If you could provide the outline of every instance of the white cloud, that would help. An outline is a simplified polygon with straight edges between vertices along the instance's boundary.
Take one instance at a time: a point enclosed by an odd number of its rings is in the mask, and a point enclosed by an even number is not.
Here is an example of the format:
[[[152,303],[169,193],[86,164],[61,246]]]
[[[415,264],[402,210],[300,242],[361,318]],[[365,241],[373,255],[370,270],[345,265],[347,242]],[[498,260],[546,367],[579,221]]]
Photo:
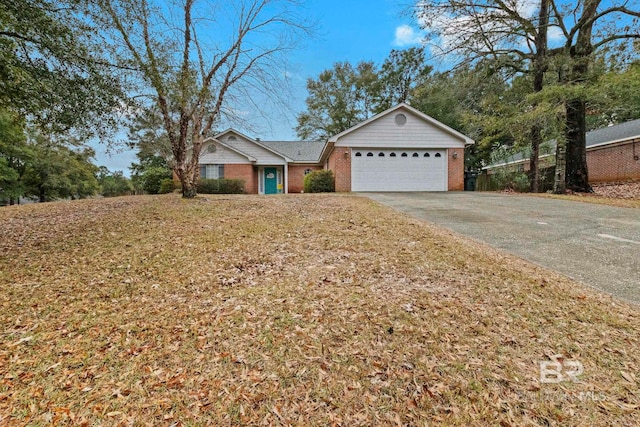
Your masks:
[[[517,36],[510,27],[510,20],[506,19],[509,15],[503,11],[494,9],[474,10],[478,14],[473,18],[464,14],[455,15],[444,13],[418,17],[418,25],[432,33],[433,37],[430,41],[433,49],[442,53],[447,53],[455,50],[462,45],[468,46],[468,41],[478,29],[478,24],[483,28],[485,35],[490,35],[492,44],[495,46],[504,48],[510,46],[525,48],[530,47],[530,40],[523,35]],[[539,8],[539,0],[505,0],[504,3],[508,9],[515,11],[520,17],[536,22]],[[549,42],[553,44],[563,41],[564,36],[558,27],[550,27],[548,34]],[[422,0],[417,3],[417,8],[425,4]],[[485,44],[477,45],[478,49],[483,49]]]
[[[403,47],[418,44],[422,42],[423,32],[419,31],[415,29],[409,25],[401,25],[396,28],[395,33],[395,38],[393,44],[394,45],[399,47]]]
[[[509,6],[514,7],[517,12],[523,17],[530,18],[534,17],[537,13],[539,6],[539,0],[517,0],[512,4],[507,3]]]
[[[550,27],[548,30],[548,39],[552,42],[562,42],[566,41],[564,33],[562,31],[559,27]]]

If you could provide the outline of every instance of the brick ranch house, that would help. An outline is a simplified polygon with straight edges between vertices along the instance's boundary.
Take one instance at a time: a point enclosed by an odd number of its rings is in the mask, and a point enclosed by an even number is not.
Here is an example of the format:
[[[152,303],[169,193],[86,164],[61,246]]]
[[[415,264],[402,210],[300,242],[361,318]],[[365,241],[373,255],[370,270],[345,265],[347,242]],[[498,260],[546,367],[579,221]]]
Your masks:
[[[620,124],[606,127],[591,131],[586,134],[587,162],[589,177],[589,182],[593,184],[600,183],[636,180],[640,180],[640,118]],[[529,158],[521,153],[517,153],[502,162],[487,166],[482,169],[491,175],[501,168],[507,168],[511,170],[529,172]],[[555,167],[555,141],[550,144],[550,153],[540,155],[540,168]]]
[[[229,129],[206,141],[203,146],[199,161],[201,178],[215,179],[219,178],[242,179],[245,183],[245,192],[252,194],[302,193],[304,176],[314,170],[326,169],[333,170],[337,192],[363,191],[441,191],[464,190],[464,149],[474,141],[408,105],[401,103],[325,141],[263,141],[251,138],[233,129]]]

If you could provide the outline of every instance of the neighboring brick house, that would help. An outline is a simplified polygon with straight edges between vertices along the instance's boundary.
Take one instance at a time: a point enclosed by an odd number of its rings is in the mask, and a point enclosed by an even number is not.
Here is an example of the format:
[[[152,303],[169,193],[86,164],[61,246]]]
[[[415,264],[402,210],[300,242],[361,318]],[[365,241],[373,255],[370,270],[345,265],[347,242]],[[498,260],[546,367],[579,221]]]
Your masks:
[[[640,119],[600,129],[587,133],[587,163],[590,183],[621,181],[640,179]]]
[[[640,180],[640,119],[595,130],[586,134],[587,162],[590,183],[611,182],[633,180]],[[529,158],[519,152],[502,162],[487,166],[483,169],[490,175],[500,168],[508,168],[512,170],[529,171]],[[549,145],[549,153],[540,156],[540,163],[542,168],[555,166],[555,142],[551,141]]]
[[[363,122],[331,138],[327,141],[262,141],[248,137],[232,129],[222,132],[205,143],[199,160],[202,178],[238,178],[244,180],[246,193],[270,194],[302,192],[304,176],[314,170],[329,169],[334,171],[337,192],[362,191],[435,191],[462,190],[464,178],[464,147],[475,142],[469,138],[411,107],[402,103]]]

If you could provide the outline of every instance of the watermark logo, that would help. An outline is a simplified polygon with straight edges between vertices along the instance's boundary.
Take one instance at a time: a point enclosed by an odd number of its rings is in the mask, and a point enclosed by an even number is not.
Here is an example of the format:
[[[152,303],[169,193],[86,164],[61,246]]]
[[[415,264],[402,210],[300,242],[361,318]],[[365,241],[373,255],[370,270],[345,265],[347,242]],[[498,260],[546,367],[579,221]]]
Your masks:
[[[559,383],[566,381],[571,381],[576,383],[580,383],[579,376],[585,371],[582,363],[576,360],[565,360],[563,355],[554,355],[550,357],[551,361],[540,361],[540,381],[542,384]]]

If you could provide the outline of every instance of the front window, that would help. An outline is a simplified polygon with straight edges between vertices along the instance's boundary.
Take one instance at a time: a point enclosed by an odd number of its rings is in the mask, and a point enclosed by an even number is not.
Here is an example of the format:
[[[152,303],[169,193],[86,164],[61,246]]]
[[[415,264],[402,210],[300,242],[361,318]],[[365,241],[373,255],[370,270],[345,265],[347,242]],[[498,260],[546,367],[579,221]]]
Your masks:
[[[200,165],[200,177],[206,179],[217,179],[224,178],[224,165],[218,165],[209,164],[205,165]]]

